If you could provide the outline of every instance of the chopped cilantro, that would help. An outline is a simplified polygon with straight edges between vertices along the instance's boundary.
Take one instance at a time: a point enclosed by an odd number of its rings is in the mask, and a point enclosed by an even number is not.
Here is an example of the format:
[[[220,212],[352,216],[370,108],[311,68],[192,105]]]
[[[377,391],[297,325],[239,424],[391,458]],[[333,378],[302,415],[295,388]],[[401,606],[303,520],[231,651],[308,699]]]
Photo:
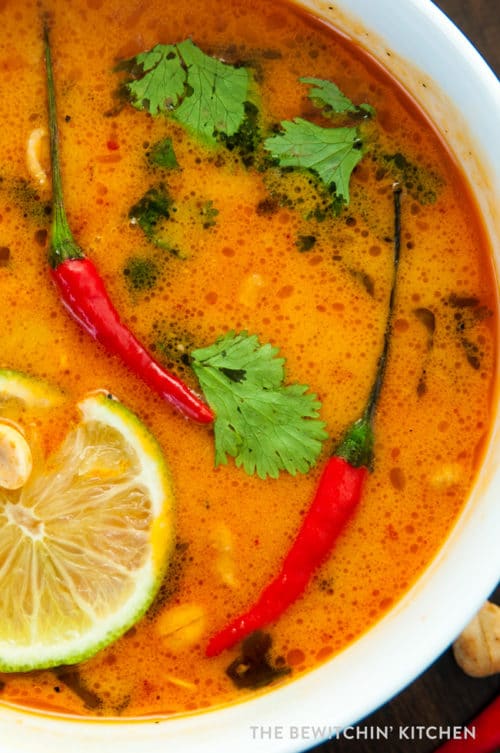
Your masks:
[[[343,208],[344,202],[329,191],[325,185],[313,175],[304,170],[294,170],[290,168],[282,169],[268,169],[263,174],[263,182],[269,194],[268,203],[263,205],[260,211],[268,209],[267,214],[272,214],[272,207],[276,211],[281,207],[297,210],[307,223],[311,222],[322,223],[334,216],[338,216]],[[310,233],[310,226],[306,234]]]
[[[264,147],[278,163],[282,167],[301,168],[315,173],[326,187],[347,205],[349,202],[349,183],[352,172],[363,156],[362,144],[356,127],[325,128],[300,118],[280,123],[284,132],[264,140]]]
[[[214,428],[215,436],[216,464],[227,464],[227,455],[234,457],[237,467],[243,467],[248,474],[257,473],[260,478],[277,478],[280,471],[285,470],[294,475],[298,472],[307,472],[316,462],[326,435],[324,422],[319,419],[320,404],[316,395],[309,393],[307,386],[297,384],[285,385],[284,359],[277,357],[278,349],[269,344],[262,345],[254,334],[228,332],[211,346],[191,352],[192,365],[207,399],[216,414]]]
[[[123,273],[130,289],[136,292],[140,292],[150,290],[156,285],[160,272],[158,265],[152,260],[146,257],[134,256],[128,259],[123,269]]]
[[[48,227],[52,211],[52,206],[50,202],[41,198],[39,191],[24,178],[0,176],[0,190],[5,190],[7,195],[12,198],[16,206],[22,214],[23,218],[28,220],[41,226]]]
[[[213,205],[213,200],[208,200],[204,202],[200,209],[200,213],[202,220],[203,228],[206,229],[210,228],[216,225],[216,219],[220,211]]]
[[[422,166],[414,163],[399,151],[393,154],[382,154],[380,158],[382,162],[389,170],[392,176],[400,182],[406,188],[410,195],[423,205],[434,204],[436,201],[443,182],[438,175]]]
[[[153,144],[147,153],[148,162],[152,165],[154,165],[168,169],[174,169],[178,167],[178,164],[171,139],[167,137],[167,138]]]
[[[169,219],[173,202],[163,183],[149,189],[143,196],[129,211],[129,218],[133,224],[139,225],[147,237],[152,240],[155,235],[158,223],[162,218]]]
[[[313,87],[309,93],[309,97],[315,105],[323,108],[323,115],[328,116],[332,114],[339,114],[360,115],[364,117],[372,117],[375,113],[374,108],[368,104],[355,105],[334,83],[329,81],[315,78],[308,78],[304,77],[299,79],[301,83],[308,84]]]
[[[445,300],[445,305],[450,306],[453,310],[453,319],[455,330],[460,344],[464,350],[467,361],[472,368],[476,370],[480,369],[484,353],[478,337],[472,338],[471,332],[479,322],[491,316],[492,312],[487,306],[481,305],[480,300],[475,295],[451,293]]]
[[[229,151],[238,153],[243,164],[247,167],[253,166],[255,159],[255,153],[260,142],[259,110],[254,103],[248,101],[244,102],[245,117],[241,125],[237,131],[230,136],[224,133],[219,134],[220,140]]]
[[[301,253],[307,252],[311,250],[315,245],[317,240],[316,236],[312,235],[299,235],[295,243],[296,246]]]
[[[153,323],[150,339],[150,348],[161,363],[180,377],[185,382],[196,389],[196,378],[191,367],[192,360],[191,355],[197,344],[197,340],[193,334],[180,327],[176,321],[158,320]]]
[[[149,241],[159,248],[166,250],[175,256],[182,256],[178,249],[171,246],[167,241],[162,238],[160,233],[162,220],[169,220],[173,206],[173,201],[168,192],[164,184],[161,183],[156,186],[151,187],[135,205],[129,210],[129,218],[132,224],[138,225],[142,230]]]
[[[246,68],[231,66],[202,52],[191,40],[187,39],[176,45],[157,45],[153,48],[136,56],[128,67],[134,76],[133,80],[126,83],[125,87],[129,94],[131,102],[136,108],[147,111],[152,115],[169,114],[192,132],[210,142],[216,143],[218,133],[233,136],[241,127],[246,117],[245,106],[248,96],[250,77]]]

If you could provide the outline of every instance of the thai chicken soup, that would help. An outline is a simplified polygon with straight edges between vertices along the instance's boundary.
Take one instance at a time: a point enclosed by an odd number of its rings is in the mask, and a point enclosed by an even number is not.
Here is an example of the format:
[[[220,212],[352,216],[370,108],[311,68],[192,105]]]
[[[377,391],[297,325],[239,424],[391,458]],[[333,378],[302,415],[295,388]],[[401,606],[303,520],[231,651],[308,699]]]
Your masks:
[[[383,67],[345,37],[289,2],[194,0],[187,4],[137,0],[0,0],[1,137],[0,151],[0,702],[49,712],[102,717],[174,715],[234,702],[294,679],[332,657],[371,627],[409,589],[442,545],[468,497],[489,431],[496,353],[497,299],[492,265],[479,214],[460,168],[425,114]]]

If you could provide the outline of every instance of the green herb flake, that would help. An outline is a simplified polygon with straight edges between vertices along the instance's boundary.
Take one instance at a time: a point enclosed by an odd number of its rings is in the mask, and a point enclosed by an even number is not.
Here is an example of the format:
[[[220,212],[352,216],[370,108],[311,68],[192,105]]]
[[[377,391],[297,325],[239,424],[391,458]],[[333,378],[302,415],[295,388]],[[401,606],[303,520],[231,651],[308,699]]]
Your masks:
[[[168,169],[175,169],[179,167],[171,139],[167,137],[161,141],[157,142],[148,150],[147,155],[148,162],[152,165]]]
[[[228,151],[237,153],[240,157],[243,164],[247,167],[251,167],[255,163],[257,150],[261,139],[259,118],[260,116],[259,110],[255,104],[247,100],[244,104],[245,117],[242,123],[236,132],[230,136],[224,133],[219,133],[219,139]]]
[[[295,243],[296,247],[298,248],[299,252],[304,253],[310,251],[316,244],[317,240],[316,236],[312,235],[299,235]]]
[[[271,137],[265,140],[264,147],[278,163],[282,167],[301,168],[315,173],[327,188],[346,204],[350,202],[349,183],[352,172],[363,156],[362,144],[356,127],[324,128],[301,118],[297,118],[292,121],[282,121],[283,133]]]
[[[439,192],[442,189],[443,181],[439,176],[432,171],[427,169],[423,166],[413,162],[400,152],[392,154],[382,154],[381,159],[392,175],[397,180],[406,188],[409,194],[423,205],[434,204],[437,200]]]
[[[324,422],[319,419],[320,402],[307,386],[297,384],[285,385],[284,359],[277,357],[278,349],[270,344],[261,345],[256,335],[229,332],[210,346],[192,352],[192,365],[207,399],[216,414],[214,427],[215,437],[215,464],[226,464],[228,455],[234,457],[237,466],[242,467],[250,475],[256,473],[262,479],[268,477],[277,478],[282,469],[292,474],[307,472],[315,463],[321,450],[323,440],[327,437]]]
[[[301,83],[311,85],[311,89],[309,93],[309,97],[316,107],[323,108],[323,115],[328,116],[332,114],[339,114],[360,115],[364,117],[371,117],[375,115],[375,110],[371,105],[367,104],[356,105],[345,95],[341,91],[334,83],[327,80],[304,77],[299,79]]]
[[[171,213],[174,209],[174,203],[165,185],[162,183],[151,187],[135,205],[129,210],[129,219],[132,224],[140,227],[149,241],[157,247],[167,251],[173,255],[180,258],[184,258],[180,251],[167,242],[161,235],[162,222],[170,219]]]
[[[27,219],[35,223],[48,227],[52,213],[52,206],[50,202],[41,199],[39,191],[24,178],[17,178],[7,181],[0,180],[0,188],[5,187],[6,191],[10,196],[22,213],[24,219]]]
[[[155,116],[161,113],[169,114],[192,132],[209,142],[216,143],[218,134],[233,135],[241,128],[246,116],[245,109],[250,80],[249,72],[243,67],[234,67],[204,53],[192,41],[188,39],[176,45],[158,45],[134,58],[128,67],[136,77],[124,85],[134,106]]]
[[[217,223],[216,219],[219,214],[219,210],[214,206],[212,200],[208,200],[200,207],[200,215],[202,219],[203,228],[208,229],[215,226]]]
[[[169,219],[173,202],[163,183],[150,188],[136,204],[129,210],[129,218],[132,224],[138,224],[150,241],[154,238],[158,224],[161,219]]]
[[[158,265],[152,260],[145,257],[135,256],[128,259],[124,267],[123,272],[127,282],[128,287],[135,292],[141,292],[153,289],[157,283],[160,273]]]
[[[196,378],[191,367],[192,362],[191,353],[197,345],[197,338],[191,333],[180,327],[177,321],[158,320],[153,323],[150,339],[150,347],[162,365],[179,376],[184,382],[197,389]]]

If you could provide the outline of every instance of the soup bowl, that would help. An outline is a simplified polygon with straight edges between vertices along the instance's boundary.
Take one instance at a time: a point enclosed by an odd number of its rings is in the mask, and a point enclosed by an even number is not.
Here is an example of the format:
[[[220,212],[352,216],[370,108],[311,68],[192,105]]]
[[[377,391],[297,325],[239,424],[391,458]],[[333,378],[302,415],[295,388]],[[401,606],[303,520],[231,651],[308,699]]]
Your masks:
[[[445,544],[410,591],[369,631],[324,665],[293,682],[231,706],[175,718],[147,720],[80,721],[0,706],[0,750],[4,753],[40,751],[86,753],[101,751],[104,745],[124,753],[156,753],[170,748],[179,753],[247,752],[293,753],[334,735],[380,706],[425,669],[451,642],[497,584],[500,568],[500,507],[496,501],[500,491],[500,416],[495,413],[483,459],[468,501]],[[338,0],[334,4],[315,0],[302,0],[301,5],[343,32],[379,60],[409,90],[443,136],[464,171],[483,218],[497,275],[500,268],[500,146],[496,131],[500,116],[500,84],[481,58],[461,34],[429,0]]]

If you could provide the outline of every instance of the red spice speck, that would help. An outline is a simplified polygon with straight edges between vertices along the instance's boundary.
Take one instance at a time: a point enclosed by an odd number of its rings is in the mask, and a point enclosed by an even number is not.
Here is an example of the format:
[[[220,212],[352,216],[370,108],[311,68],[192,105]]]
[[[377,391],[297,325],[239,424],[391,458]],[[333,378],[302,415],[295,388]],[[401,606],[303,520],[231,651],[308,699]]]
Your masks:
[[[107,148],[112,151],[118,150],[119,149],[119,145],[117,141],[111,139],[107,141]]]

